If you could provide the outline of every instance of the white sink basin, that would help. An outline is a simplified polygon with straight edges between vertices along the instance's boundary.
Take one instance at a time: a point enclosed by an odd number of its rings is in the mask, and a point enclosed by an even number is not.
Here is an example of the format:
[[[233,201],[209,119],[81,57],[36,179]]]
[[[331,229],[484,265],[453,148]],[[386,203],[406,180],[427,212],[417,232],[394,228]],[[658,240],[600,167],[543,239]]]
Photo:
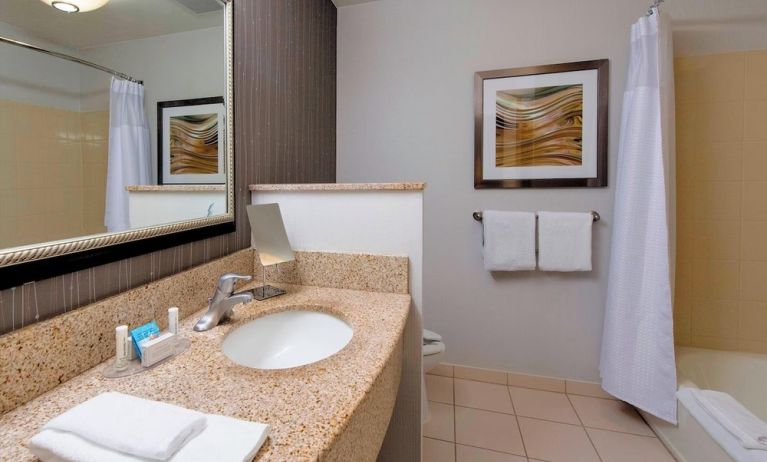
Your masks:
[[[260,369],[285,369],[313,363],[333,355],[345,347],[352,338],[353,330],[346,322],[330,314],[312,311],[285,311],[255,319],[232,331],[224,340],[222,347],[223,353],[234,362],[244,366]]]

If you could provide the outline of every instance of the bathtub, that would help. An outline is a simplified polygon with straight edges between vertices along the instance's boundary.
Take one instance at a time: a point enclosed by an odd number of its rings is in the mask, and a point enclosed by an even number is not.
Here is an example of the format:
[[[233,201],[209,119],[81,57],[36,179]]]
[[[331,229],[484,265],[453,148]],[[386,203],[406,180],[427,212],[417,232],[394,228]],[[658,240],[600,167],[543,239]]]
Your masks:
[[[686,347],[677,347],[676,354],[678,382],[679,388],[690,387],[723,391],[731,395],[762,420],[767,421],[767,355],[751,353],[732,352]],[[700,415],[700,410],[686,407],[683,401],[678,401],[678,425],[674,426],[643,412],[643,416],[666,446],[680,462],[731,462],[737,459],[729,453],[744,451],[725,431],[724,436],[712,437],[690,412]],[[749,451],[749,455],[745,460],[757,462],[767,461],[767,451]]]

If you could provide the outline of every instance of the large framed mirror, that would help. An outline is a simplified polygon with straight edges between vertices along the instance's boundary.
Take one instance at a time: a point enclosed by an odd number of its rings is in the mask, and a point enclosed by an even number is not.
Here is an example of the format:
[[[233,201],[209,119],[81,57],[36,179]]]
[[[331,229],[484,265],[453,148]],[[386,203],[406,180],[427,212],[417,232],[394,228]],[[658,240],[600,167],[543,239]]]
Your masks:
[[[0,289],[54,276],[234,230],[232,35],[232,0],[1,0],[0,5]]]

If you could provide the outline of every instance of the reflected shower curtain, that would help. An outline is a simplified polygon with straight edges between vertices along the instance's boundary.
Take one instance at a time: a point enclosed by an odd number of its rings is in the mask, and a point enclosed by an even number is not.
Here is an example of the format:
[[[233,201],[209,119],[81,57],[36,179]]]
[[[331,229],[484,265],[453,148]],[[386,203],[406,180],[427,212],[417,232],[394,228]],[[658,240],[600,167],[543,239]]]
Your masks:
[[[674,269],[674,159],[673,56],[671,41],[670,21],[656,9],[652,15],[642,18],[632,26],[630,64],[623,106],[614,211],[614,223],[600,367],[603,388],[612,395],[671,423],[676,423],[676,371],[674,350],[672,302]]]
[[[144,107],[144,85],[113,77],[110,86],[109,140],[105,215],[104,222],[109,232],[116,232],[130,229],[127,186],[147,184],[151,182],[151,153],[149,128]]]

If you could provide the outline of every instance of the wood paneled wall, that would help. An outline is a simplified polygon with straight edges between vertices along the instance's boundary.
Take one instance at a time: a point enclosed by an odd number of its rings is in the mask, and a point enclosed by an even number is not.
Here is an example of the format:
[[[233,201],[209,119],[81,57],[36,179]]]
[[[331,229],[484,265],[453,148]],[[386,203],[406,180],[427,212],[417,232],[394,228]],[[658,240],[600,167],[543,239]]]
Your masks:
[[[234,233],[207,239],[0,291],[0,334],[37,322],[247,247],[250,243],[250,233],[245,210],[250,198],[248,185],[255,183],[311,182],[335,182],[336,9],[330,0],[234,0],[235,64],[235,191],[237,229]]]

